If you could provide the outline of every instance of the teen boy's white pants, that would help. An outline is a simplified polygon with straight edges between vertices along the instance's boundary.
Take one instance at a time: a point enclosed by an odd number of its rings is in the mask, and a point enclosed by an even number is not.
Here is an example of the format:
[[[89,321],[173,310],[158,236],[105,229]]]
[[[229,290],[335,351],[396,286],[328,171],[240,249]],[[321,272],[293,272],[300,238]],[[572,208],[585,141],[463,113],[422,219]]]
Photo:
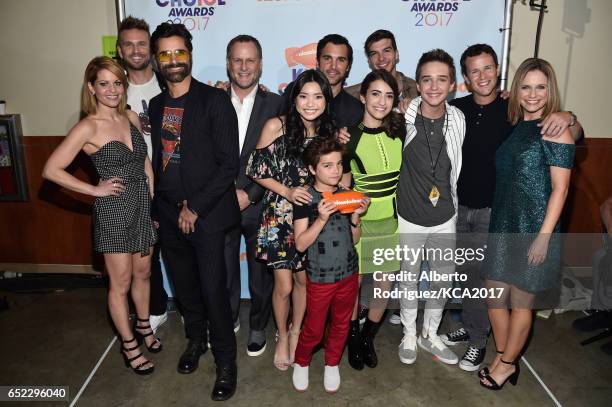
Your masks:
[[[410,273],[417,278],[408,280],[403,278],[399,283],[400,293],[400,313],[405,335],[416,336],[416,322],[418,310],[418,301],[416,297],[420,279],[427,277],[429,286],[428,291],[433,294],[441,289],[453,287],[452,281],[444,281],[443,275],[455,273],[455,265],[453,261],[448,261],[450,251],[454,252],[456,244],[456,223],[457,219],[456,215],[444,223],[436,226],[426,227],[415,224],[399,217],[400,244],[403,251],[407,247],[411,254],[421,253],[420,257],[412,256],[403,259],[401,263],[401,271]],[[426,300],[422,333],[424,337],[436,335],[442,318],[446,298],[430,298]],[[427,276],[420,275],[422,259],[427,260],[429,267],[429,272]],[[440,277],[442,281],[432,281],[438,279]]]

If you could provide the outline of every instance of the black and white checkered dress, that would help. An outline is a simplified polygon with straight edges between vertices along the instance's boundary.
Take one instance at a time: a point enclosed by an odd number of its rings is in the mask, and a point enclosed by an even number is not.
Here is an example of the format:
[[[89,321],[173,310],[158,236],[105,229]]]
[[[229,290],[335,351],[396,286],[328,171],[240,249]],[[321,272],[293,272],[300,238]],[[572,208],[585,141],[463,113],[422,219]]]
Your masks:
[[[157,235],[150,214],[151,202],[148,183],[144,170],[144,165],[147,154],[147,146],[142,136],[136,128],[130,123],[130,129],[133,151],[125,144],[117,140],[110,141],[93,154],[91,158],[101,179],[106,180],[115,177],[121,178],[126,188],[124,192],[117,196],[98,197],[95,201],[93,210],[94,228],[94,249],[99,252],[106,253],[133,253],[140,252],[144,256],[149,253],[149,248],[157,241]]]

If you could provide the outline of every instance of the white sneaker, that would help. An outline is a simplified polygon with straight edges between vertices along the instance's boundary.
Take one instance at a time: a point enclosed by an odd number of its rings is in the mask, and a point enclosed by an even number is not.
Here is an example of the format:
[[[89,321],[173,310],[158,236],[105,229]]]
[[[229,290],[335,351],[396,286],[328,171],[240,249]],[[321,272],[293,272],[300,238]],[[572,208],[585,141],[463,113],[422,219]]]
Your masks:
[[[396,325],[400,325],[401,323],[401,317],[398,313],[394,313],[388,318],[388,322],[391,324]]]
[[[293,374],[292,379],[295,390],[299,392],[303,392],[308,389],[309,381],[309,366],[303,367],[296,363],[293,363]]]
[[[419,335],[417,343],[421,348],[435,356],[439,360],[444,363],[449,364],[457,364],[459,360],[456,354],[449,349],[442,341],[438,335],[431,335],[431,333],[427,339],[421,335]]]
[[[153,333],[156,333],[157,329],[162,325],[168,320],[168,315],[167,311],[160,315],[150,315],[149,321],[152,329]]]
[[[339,366],[329,366],[325,365],[324,376],[324,388],[327,393],[336,393],[339,389],[340,385],[340,381]]]
[[[411,335],[405,334],[399,346],[398,353],[399,358],[402,363],[407,364],[412,364],[416,361],[417,355],[417,340],[416,335]]]

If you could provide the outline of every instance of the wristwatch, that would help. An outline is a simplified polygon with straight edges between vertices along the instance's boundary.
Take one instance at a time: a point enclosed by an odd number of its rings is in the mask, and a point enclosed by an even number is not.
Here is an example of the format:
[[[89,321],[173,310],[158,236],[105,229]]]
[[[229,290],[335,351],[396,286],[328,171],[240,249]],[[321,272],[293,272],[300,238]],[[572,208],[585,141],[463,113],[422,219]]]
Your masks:
[[[571,117],[570,124],[569,122],[569,127],[571,127],[575,125],[577,121],[577,116],[571,111],[567,111],[570,113]]]

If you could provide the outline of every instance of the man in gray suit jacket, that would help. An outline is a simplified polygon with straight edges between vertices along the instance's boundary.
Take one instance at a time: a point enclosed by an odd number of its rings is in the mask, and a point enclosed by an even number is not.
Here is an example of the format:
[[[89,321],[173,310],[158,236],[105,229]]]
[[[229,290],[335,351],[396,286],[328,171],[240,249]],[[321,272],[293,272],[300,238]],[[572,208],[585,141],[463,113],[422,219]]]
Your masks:
[[[239,310],[241,289],[240,278],[240,261],[239,254],[241,235],[245,236],[247,256],[249,289],[251,298],[250,316],[249,320],[250,330],[246,353],[250,356],[260,356],[266,349],[265,328],[271,313],[271,297],[273,286],[273,275],[267,269],[265,264],[256,260],[255,255],[260,212],[262,212],[261,201],[264,192],[263,188],[246,176],[245,172],[249,156],[257,144],[263,126],[268,119],[279,114],[280,96],[263,90],[259,85],[262,68],[262,49],[257,39],[248,35],[239,35],[229,42],[227,48],[227,70],[230,81],[229,93],[238,118],[240,155],[240,170],[235,186],[242,217],[240,225],[230,230],[226,236],[225,258],[228,272],[227,276],[228,288],[234,321],[234,331],[237,332],[240,326],[239,319]]]

